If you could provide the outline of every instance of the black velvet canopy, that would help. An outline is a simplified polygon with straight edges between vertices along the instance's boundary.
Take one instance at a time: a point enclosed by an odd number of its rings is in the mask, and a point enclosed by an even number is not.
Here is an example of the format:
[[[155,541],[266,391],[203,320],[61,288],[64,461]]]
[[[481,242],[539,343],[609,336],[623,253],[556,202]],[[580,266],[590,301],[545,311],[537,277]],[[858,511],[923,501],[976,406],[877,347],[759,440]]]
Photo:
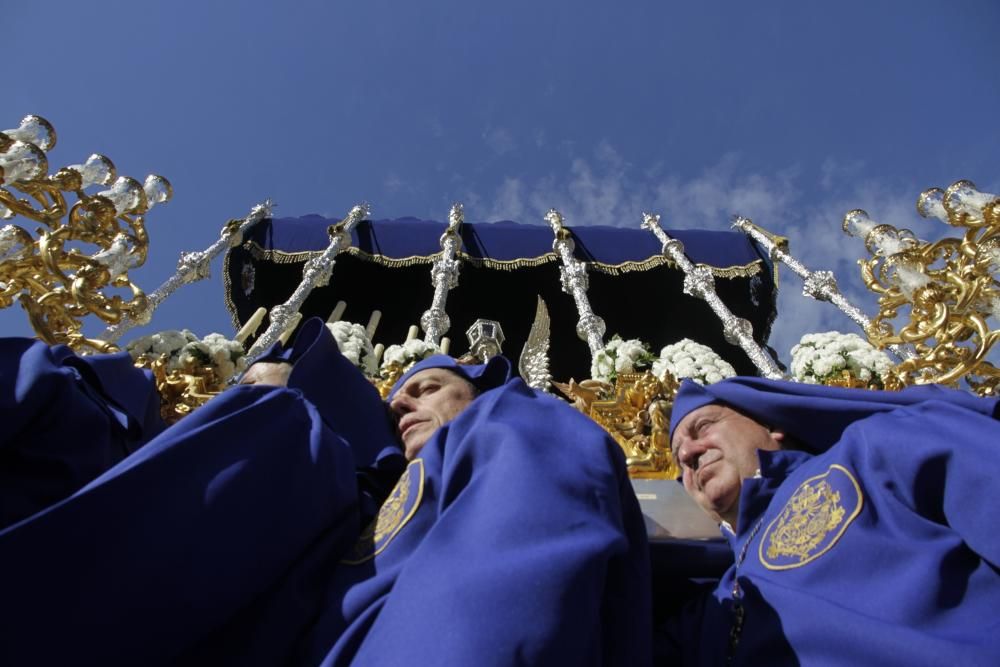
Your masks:
[[[559,257],[552,250],[553,233],[548,226],[502,222],[462,224],[459,286],[449,293],[446,310],[451,320],[452,355],[466,350],[465,330],[479,317],[500,321],[506,337],[504,352],[516,360],[530,329],[538,294],[546,301],[552,320],[550,366],[554,379],[588,378],[590,356],[587,344],[576,335],[577,312],[572,296],[561,290]],[[606,341],[614,334],[647,342],[655,354],[661,347],[687,337],[710,346],[742,374],[757,374],[743,350],[724,341],[721,323],[704,301],[682,293],[683,272],[661,254],[660,244],[651,232],[636,228],[589,226],[572,228],[576,257],[587,262],[592,310],[607,322]],[[364,324],[376,308],[384,314],[374,340],[387,345],[400,342],[432,302],[431,265],[440,252],[439,241],[446,223],[404,218],[395,220],[363,221],[354,229],[352,247],[338,255],[329,286],[316,288],[302,307],[303,315],[327,317],[339,299],[348,303],[343,319]],[[271,307],[286,301],[301,280],[304,262],[322,252],[329,243],[328,228],[339,220],[313,215],[263,221],[248,233],[243,244],[230,250],[225,260],[226,301],[237,328],[260,306]],[[671,236],[683,242],[689,259],[712,269],[718,294],[734,313],[751,321],[757,342],[766,342],[775,313],[776,287],[774,270],[766,255],[742,233],[695,230],[667,230]]]

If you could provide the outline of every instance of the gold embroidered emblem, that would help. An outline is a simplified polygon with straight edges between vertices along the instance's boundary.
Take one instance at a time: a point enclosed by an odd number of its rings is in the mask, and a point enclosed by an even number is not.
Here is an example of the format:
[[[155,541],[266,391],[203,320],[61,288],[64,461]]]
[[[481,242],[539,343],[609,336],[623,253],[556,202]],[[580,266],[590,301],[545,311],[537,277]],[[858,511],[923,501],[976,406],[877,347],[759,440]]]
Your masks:
[[[769,569],[780,570],[802,566],[820,556],[832,547],[861,510],[862,498],[860,487],[851,473],[841,465],[832,465],[825,473],[808,479],[799,486],[778,515],[770,524],[761,539],[759,547],[759,558],[763,565]]]
[[[362,532],[349,554],[341,562],[347,564],[358,564],[369,560],[381,552],[412,517],[420,503],[422,497],[424,477],[423,460],[418,458],[410,463],[381,507],[376,517]]]

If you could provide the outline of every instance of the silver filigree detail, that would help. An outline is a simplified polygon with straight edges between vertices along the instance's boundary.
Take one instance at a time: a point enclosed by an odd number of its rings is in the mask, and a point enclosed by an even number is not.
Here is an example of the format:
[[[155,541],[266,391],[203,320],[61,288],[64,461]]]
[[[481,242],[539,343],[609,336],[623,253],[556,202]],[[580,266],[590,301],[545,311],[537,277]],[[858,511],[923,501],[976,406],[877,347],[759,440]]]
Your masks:
[[[560,276],[563,291],[573,296],[579,317],[577,332],[580,338],[587,342],[593,357],[603,348],[603,337],[605,330],[604,321],[593,312],[586,294],[589,284],[585,263],[573,257],[575,245],[568,231],[564,226],[564,217],[553,207],[544,217],[554,232],[553,250],[559,255],[562,261]]]
[[[723,331],[725,340],[732,345],[739,345],[742,338],[752,337],[753,331],[752,324],[745,318],[734,317],[730,320],[724,322],[724,326]]]
[[[814,271],[804,278],[803,287],[803,295],[821,301],[830,301],[830,295],[840,293],[835,276],[831,271]]]
[[[710,269],[703,266],[692,266],[689,272],[686,273],[683,281],[683,293],[702,299],[708,299],[710,295],[715,294],[715,281]],[[685,253],[682,245],[678,244],[676,252],[682,255]]]
[[[431,279],[434,291],[431,307],[421,315],[420,324],[425,333],[425,342],[439,344],[442,336],[450,329],[450,320],[445,311],[448,293],[458,286],[460,265],[456,258],[461,242],[459,230],[464,220],[464,206],[457,201],[450,209],[448,227],[440,239],[441,253],[432,266]]]
[[[211,257],[202,252],[185,252],[180,256],[177,266],[178,272],[181,276],[182,283],[187,284],[209,278],[211,274]]]
[[[450,329],[450,317],[444,312],[435,312],[432,310],[427,310],[420,316],[420,326],[425,332],[429,332],[427,337],[430,338],[437,333],[437,340],[425,340],[425,342],[433,342],[439,345],[441,336]]]
[[[151,320],[153,311],[169,296],[183,285],[210,277],[210,262],[226,248],[241,242],[244,234],[261,220],[271,217],[273,205],[270,198],[252,208],[248,215],[237,225],[225,225],[218,240],[202,251],[183,253],[179,259],[177,271],[147,297],[147,307],[107,328],[99,338],[108,342],[117,341],[123,334],[138,325],[145,325]]]
[[[776,379],[785,377],[774,360],[753,338],[752,326],[749,321],[735,316],[728,308],[714,290],[714,278],[707,267],[694,265],[686,255],[682,243],[666,234],[659,224],[660,215],[644,213],[641,227],[652,232],[662,244],[663,254],[677,264],[685,274],[684,285],[684,293],[704,299],[721,321],[726,340],[741,347],[755,366],[765,377]]]
[[[345,218],[330,232],[331,244],[319,255],[306,262],[303,272],[303,278],[287,301],[271,309],[270,314],[270,323],[266,331],[257,338],[247,355],[251,362],[257,356],[279,339],[291,323],[291,318],[298,314],[304,302],[314,288],[328,284],[337,255],[350,244],[351,232],[358,223],[369,215],[370,210],[367,203],[354,206]]]

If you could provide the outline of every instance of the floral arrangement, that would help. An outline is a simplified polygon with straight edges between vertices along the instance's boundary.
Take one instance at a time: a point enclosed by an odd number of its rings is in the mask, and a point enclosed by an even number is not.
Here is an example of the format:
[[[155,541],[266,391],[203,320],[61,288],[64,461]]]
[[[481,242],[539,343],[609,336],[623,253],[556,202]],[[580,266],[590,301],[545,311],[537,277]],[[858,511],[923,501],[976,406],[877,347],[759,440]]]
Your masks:
[[[180,366],[178,358],[180,350],[189,343],[199,341],[198,337],[188,329],[183,330],[168,330],[145,336],[132,340],[126,345],[126,349],[134,360],[144,356],[155,359],[165,355],[169,358],[168,371],[177,370]]]
[[[192,331],[186,329],[164,331],[138,338],[127,344],[126,349],[135,361],[144,356],[150,359],[158,359],[165,356],[167,360],[165,371],[170,372],[198,367],[212,367],[223,381],[245,370],[247,365],[247,361],[244,348],[239,342],[228,339],[221,334],[213,333],[200,340]]]
[[[883,389],[894,364],[885,354],[877,350],[869,343],[856,334],[848,334],[832,331],[823,333],[806,334],[791,350],[791,371],[794,378],[800,382],[812,384],[823,384],[836,379],[846,371],[856,378],[875,388]]]
[[[662,381],[667,371],[677,379],[688,378],[700,384],[710,384],[736,375],[736,370],[709,347],[686,338],[661,349],[659,358],[652,365],[652,373]]]
[[[365,328],[359,324],[343,321],[325,324],[331,332],[343,356],[362,371],[366,375],[370,377],[376,374],[376,360],[372,344]]]
[[[438,346],[418,338],[414,338],[401,345],[392,345],[385,349],[382,364],[383,376],[390,366],[401,369],[435,354],[439,354],[440,350]]]
[[[637,339],[623,340],[616,334],[592,359],[591,370],[591,379],[607,382],[614,382],[619,373],[638,372],[649,369],[656,358],[649,350],[648,345]]]

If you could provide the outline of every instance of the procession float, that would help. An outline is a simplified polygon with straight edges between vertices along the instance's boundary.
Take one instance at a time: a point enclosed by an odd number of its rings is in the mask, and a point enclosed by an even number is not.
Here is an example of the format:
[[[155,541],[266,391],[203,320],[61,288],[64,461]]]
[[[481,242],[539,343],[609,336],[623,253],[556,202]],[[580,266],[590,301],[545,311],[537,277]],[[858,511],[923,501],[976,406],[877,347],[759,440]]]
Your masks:
[[[669,446],[669,416],[674,392],[683,377],[707,384],[737,374],[870,389],[893,389],[912,384],[939,383],[987,396],[996,393],[1000,372],[988,357],[999,336],[1000,199],[963,180],[918,194],[916,214],[941,221],[941,238],[926,240],[853,210],[844,215],[843,232],[861,240],[868,255],[859,261],[863,283],[878,296],[878,312],[867,314],[844,297],[832,272],[798,262],[785,239],[737,214],[728,232],[673,228],[652,211],[639,220],[615,220],[613,225],[575,227],[554,208],[540,221],[466,222],[464,206],[456,202],[442,220],[380,219],[362,202],[338,220],[315,216],[276,218],[267,200],[225,224],[204,249],[182,254],[176,273],[148,293],[133,282],[128,273],[145,262],[151,244],[144,218],[173,195],[169,181],[153,174],[141,182],[118,174],[111,160],[96,153],[80,163],[54,169],[47,160],[57,134],[44,118],[29,116],[0,136],[0,307],[21,306],[39,339],[88,355],[126,349],[156,377],[166,421],[178,421],[223,390],[270,344],[290,337],[304,317],[324,317],[344,354],[384,393],[413,362],[437,352],[482,359],[501,353],[515,360],[523,380],[536,389],[565,398],[608,431],[623,450],[646,519],[655,565],[696,576],[717,575],[731,558],[714,525],[681,491]],[[159,303],[190,282],[209,278],[211,262],[220,256],[232,333],[199,335],[188,329],[129,337],[132,328],[152,322]],[[785,282],[801,281],[803,295],[841,309],[857,326],[857,333],[806,332],[785,368],[767,342],[775,317],[779,273]],[[97,319],[105,331],[85,336],[84,321]]]

